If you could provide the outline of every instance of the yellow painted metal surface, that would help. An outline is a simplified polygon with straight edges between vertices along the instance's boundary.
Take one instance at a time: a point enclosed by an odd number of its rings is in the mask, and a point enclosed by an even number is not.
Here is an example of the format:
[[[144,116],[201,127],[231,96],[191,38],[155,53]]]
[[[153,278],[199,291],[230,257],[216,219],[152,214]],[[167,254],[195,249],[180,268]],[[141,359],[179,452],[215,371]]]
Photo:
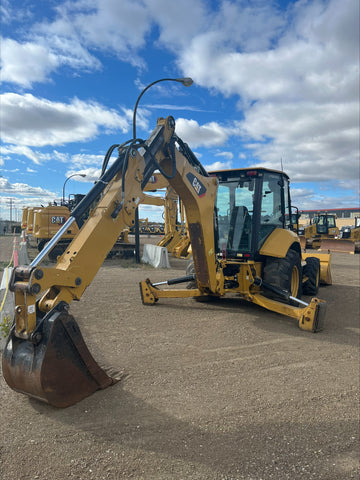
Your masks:
[[[261,255],[275,257],[280,258],[284,258],[289,249],[295,242],[298,246],[300,252],[300,242],[297,234],[292,231],[278,228],[271,233],[264,243],[259,252]]]

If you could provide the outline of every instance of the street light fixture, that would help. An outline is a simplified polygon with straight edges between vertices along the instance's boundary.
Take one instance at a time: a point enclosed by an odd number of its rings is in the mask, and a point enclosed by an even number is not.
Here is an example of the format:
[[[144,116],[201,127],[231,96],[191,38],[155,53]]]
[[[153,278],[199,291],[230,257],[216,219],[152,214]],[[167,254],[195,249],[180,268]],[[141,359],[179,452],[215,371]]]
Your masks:
[[[75,173],[66,178],[66,179],[63,185],[63,189],[62,202],[63,206],[65,203],[65,186],[68,180],[73,177],[76,176],[86,177],[86,174],[76,173]]]
[[[183,77],[185,78],[165,78],[157,80],[151,83],[144,88],[138,97],[134,108],[133,117],[133,139],[137,138],[136,137],[136,114],[138,105],[141,98],[146,91],[151,87],[156,84],[160,82],[167,81],[174,81],[182,84],[187,87],[192,86],[193,82],[192,78],[188,77]]]
[[[138,105],[140,100],[143,95],[149,88],[158,83],[165,81],[174,81],[182,84],[187,87],[192,86],[193,82],[192,78],[188,77],[182,78],[165,78],[157,80],[151,83],[144,88],[138,97],[134,107],[133,116],[133,140],[137,139],[136,138],[136,114]],[[139,220],[138,207],[135,210],[135,259],[136,263],[140,263],[140,249],[139,226]]]

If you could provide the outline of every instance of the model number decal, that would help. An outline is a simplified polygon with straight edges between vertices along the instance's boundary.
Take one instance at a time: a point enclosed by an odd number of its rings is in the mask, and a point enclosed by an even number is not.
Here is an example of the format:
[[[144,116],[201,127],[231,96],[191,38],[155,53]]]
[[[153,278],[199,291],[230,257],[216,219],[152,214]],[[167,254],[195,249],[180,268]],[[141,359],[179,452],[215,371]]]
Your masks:
[[[202,183],[196,176],[191,173],[188,173],[186,176],[192,186],[199,197],[203,197],[204,196],[206,192],[206,188],[205,187]]]

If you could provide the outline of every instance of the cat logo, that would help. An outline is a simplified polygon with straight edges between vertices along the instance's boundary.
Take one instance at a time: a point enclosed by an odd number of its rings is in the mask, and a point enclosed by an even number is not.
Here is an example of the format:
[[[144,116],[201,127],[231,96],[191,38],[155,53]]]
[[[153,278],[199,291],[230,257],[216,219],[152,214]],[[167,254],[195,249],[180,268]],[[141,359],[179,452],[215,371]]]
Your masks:
[[[65,223],[66,219],[65,217],[61,216],[52,216],[51,219],[51,224],[56,225],[63,225]]]
[[[191,173],[188,173],[186,176],[192,186],[197,194],[200,198],[204,196],[206,192],[206,188],[205,187],[197,177]]]

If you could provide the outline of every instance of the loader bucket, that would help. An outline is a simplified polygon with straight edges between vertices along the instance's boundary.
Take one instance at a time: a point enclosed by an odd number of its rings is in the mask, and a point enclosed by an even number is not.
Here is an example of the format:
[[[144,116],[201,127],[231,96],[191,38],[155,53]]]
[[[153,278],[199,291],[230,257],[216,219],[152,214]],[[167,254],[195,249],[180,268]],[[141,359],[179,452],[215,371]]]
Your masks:
[[[64,310],[60,311],[51,311],[42,321],[37,329],[37,333],[41,333],[41,340],[36,344],[28,340],[21,339],[15,336],[14,330],[10,335],[3,353],[2,365],[4,378],[10,387],[19,392],[36,398],[56,407],[67,407],[73,405],[99,389],[103,389],[117,382],[120,378],[114,378],[108,375],[96,362],[90,353],[84,341],[79,328],[73,317]]]
[[[314,257],[319,259],[320,261],[320,283],[323,284],[331,285],[332,283],[331,268],[331,256],[330,254],[320,253],[302,253],[302,260],[304,261],[309,257]]]
[[[345,239],[325,239],[321,241],[320,251],[325,251],[332,252],[349,253],[355,253],[355,244],[353,241]]]

